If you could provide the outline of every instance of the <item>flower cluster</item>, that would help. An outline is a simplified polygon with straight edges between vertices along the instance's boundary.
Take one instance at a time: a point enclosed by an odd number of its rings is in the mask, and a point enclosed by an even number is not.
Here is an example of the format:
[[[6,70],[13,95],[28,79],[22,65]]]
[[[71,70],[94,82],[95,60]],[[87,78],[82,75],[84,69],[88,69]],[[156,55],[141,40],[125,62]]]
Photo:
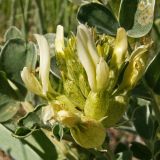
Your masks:
[[[144,73],[147,64],[148,50],[149,45],[143,45],[137,48],[130,54],[128,52],[128,44],[126,31],[122,28],[118,29],[116,38],[104,35],[99,35],[95,34],[94,30],[84,25],[80,24],[77,29],[77,36],[72,35],[68,40],[64,41],[63,27],[58,25],[55,40],[55,51],[56,61],[61,75],[61,79],[63,83],[63,90],[59,93],[56,92],[50,82],[49,76],[50,68],[50,60],[49,47],[46,39],[41,35],[34,35],[38,43],[40,55],[39,77],[37,78],[34,73],[25,67],[21,74],[23,80],[28,90],[46,99],[48,103],[48,105],[42,109],[42,117],[44,124],[59,122],[70,129],[70,132],[75,141],[84,148],[96,148],[102,145],[105,139],[106,133],[106,128],[113,126],[118,122],[126,110],[129,97],[129,91],[133,89]]]

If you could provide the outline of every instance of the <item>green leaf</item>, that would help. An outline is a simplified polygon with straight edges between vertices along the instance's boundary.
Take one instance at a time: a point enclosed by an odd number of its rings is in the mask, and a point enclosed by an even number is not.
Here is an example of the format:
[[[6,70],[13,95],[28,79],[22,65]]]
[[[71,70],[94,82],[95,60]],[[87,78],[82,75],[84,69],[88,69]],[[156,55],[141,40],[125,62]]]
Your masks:
[[[20,103],[16,101],[5,95],[0,94],[0,122],[5,122],[9,120],[16,114],[20,107]]]
[[[44,125],[41,118],[41,110],[44,105],[42,104],[43,105],[39,105],[31,112],[30,112],[23,117],[18,121],[18,126],[20,127],[18,127],[13,135],[14,137],[23,138],[24,138],[30,135],[34,132],[41,128],[42,127],[44,127]]]
[[[115,160],[132,160],[132,151],[128,150],[129,151],[125,151],[118,154],[120,156]]]
[[[10,26],[8,30],[6,31],[4,36],[4,40],[7,41],[11,39],[17,38],[24,39],[24,37],[19,29],[14,26]]]
[[[151,139],[153,135],[154,129],[154,123],[152,119],[152,116],[150,112],[149,103],[150,105],[149,101],[147,101],[143,99],[138,98],[138,102],[135,102],[131,104],[134,108],[132,112],[133,114],[132,116],[134,125],[136,129],[136,130],[140,136],[146,139]]]
[[[31,69],[32,70],[34,70],[36,66],[37,60],[37,52],[35,51],[37,51],[34,43],[33,42],[29,42],[27,45],[27,51],[26,56],[27,54],[26,59],[25,66]]]
[[[2,69],[6,72],[8,76],[7,77],[16,82],[23,84],[20,76],[20,72],[23,68],[25,66],[26,56],[26,44],[24,40],[20,39],[10,39],[5,45],[1,51],[0,62]]]
[[[152,62],[149,66],[146,72],[145,77],[146,81],[150,88],[152,88],[152,89],[156,94],[160,94],[160,70],[159,72],[160,64],[160,52],[156,55],[158,56],[155,56]]]
[[[154,145],[154,150],[155,160],[159,160],[160,158],[160,140],[157,140]]]
[[[41,110],[44,105],[43,103],[42,105],[38,105],[34,110],[35,111],[30,112],[25,116],[19,120],[18,125],[22,127],[25,127],[29,129],[35,128],[35,126],[37,127],[41,127],[39,126],[43,125],[43,123],[40,116],[41,116]]]
[[[0,143],[1,141],[0,146],[0,148],[7,152],[8,150],[11,152],[9,152],[12,158],[16,159],[19,160],[17,159],[24,160],[30,160],[32,156],[32,159],[37,160],[42,160],[40,156],[33,150],[28,145],[24,145],[20,140],[13,138],[10,131],[6,129],[3,125],[0,124]]]
[[[52,128],[52,132],[55,138],[60,141],[61,139],[62,141],[63,136],[64,132],[63,134],[63,129],[62,125],[58,124],[59,123],[55,123]]]
[[[132,144],[130,148],[133,153],[133,156],[142,160],[150,160],[152,158],[152,154],[148,147],[140,143],[136,142],[132,142]]]
[[[139,0],[122,0],[121,2],[119,16],[119,20],[121,27],[123,27],[127,30],[131,29],[133,27],[134,21],[134,16],[137,9],[138,1]]]
[[[90,26],[92,27],[96,27],[97,31],[101,33],[105,33],[111,35],[116,35],[117,29],[119,26],[119,25],[116,19],[113,14],[112,14],[110,10],[109,10],[104,6],[100,4],[96,3],[90,3],[88,4],[82,5],[79,10],[78,13],[77,17],[80,22],[84,24],[86,23]]]
[[[150,95],[151,96],[149,92],[146,88],[142,82],[141,82],[137,85],[136,85],[135,89],[134,87],[132,91],[131,91],[133,96],[145,99],[148,100],[146,99],[150,99]]]
[[[139,38],[144,36],[151,30],[153,23],[154,16],[154,12],[155,0],[139,0],[138,6],[134,16],[134,23],[132,27],[133,28],[129,28],[131,27],[131,20],[128,24],[128,22],[124,22],[126,19],[127,21],[132,17],[127,17],[129,16],[133,16],[134,9],[130,7],[123,9],[125,10],[124,13],[122,12],[123,13],[122,16],[126,15],[126,17],[125,19],[123,18],[121,16],[121,23],[124,25],[128,27],[126,28],[130,30],[127,31],[129,37]],[[130,10],[133,10],[132,13],[129,14]],[[132,2],[128,2],[128,5],[132,4],[130,3]],[[128,14],[126,13],[125,12],[125,11],[129,13]],[[134,6],[135,8],[135,5]],[[123,22],[122,20],[123,19]]]
[[[17,98],[16,91],[12,89],[10,85],[6,76],[5,72],[1,71],[0,72],[0,93],[3,94],[8,95],[8,96],[13,98]]]
[[[41,159],[46,160],[54,160],[54,159],[56,160],[58,155],[57,154],[55,147],[52,142],[48,139],[44,132],[43,132],[40,130],[37,131],[33,133],[32,134],[32,135],[26,138],[25,139],[26,143],[35,151],[37,151],[35,152],[39,154],[37,155],[40,155]]]
[[[116,147],[114,152],[117,153],[123,152],[127,150],[128,150],[128,146],[126,144],[119,142],[121,143],[118,143]]]
[[[0,123],[0,144],[0,148],[6,152],[10,151],[9,152],[12,158],[18,160],[32,160],[30,159],[37,160],[50,160],[57,159],[57,154],[54,146],[50,141],[45,135],[42,131],[38,131],[34,133],[30,136],[24,139],[25,140],[20,140],[13,137],[12,138],[11,132],[2,125]]]
[[[108,2],[113,12],[118,19],[119,12],[119,9],[121,1],[122,0],[109,0]]]

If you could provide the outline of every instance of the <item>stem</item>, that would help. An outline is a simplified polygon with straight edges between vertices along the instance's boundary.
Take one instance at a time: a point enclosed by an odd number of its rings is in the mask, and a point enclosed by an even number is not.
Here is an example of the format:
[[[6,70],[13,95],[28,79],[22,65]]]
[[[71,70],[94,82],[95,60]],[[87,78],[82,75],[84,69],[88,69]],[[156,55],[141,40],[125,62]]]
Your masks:
[[[11,9],[10,21],[10,25],[15,25],[15,21],[16,11],[16,0],[12,0]]]
[[[46,33],[46,24],[44,16],[44,10],[42,4],[43,1],[39,0],[35,0],[36,4],[38,8],[39,19],[40,23],[40,30],[42,31],[39,31],[43,34]]]
[[[26,22],[24,9],[23,2],[22,0],[18,0],[20,1],[20,5],[22,14],[23,19],[22,17],[23,21],[23,30],[25,37],[26,41],[27,39],[27,23]]]
[[[112,150],[108,147],[106,147],[107,149],[107,160],[115,160],[114,154],[113,154]]]

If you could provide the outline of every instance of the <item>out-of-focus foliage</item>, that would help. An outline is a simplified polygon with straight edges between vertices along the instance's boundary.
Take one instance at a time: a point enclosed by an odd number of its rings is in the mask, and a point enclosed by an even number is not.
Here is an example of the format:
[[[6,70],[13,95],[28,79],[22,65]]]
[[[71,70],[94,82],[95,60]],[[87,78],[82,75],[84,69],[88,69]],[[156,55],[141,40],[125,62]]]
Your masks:
[[[16,26],[23,31],[23,33],[29,36],[30,37],[34,33],[42,33],[55,32],[56,30],[56,26],[59,24],[65,26],[65,31],[66,35],[71,31],[75,31],[77,22],[76,18],[76,14],[77,8],[78,6],[72,3],[67,0],[15,0],[0,0],[0,37],[2,38],[5,31],[9,26]]]

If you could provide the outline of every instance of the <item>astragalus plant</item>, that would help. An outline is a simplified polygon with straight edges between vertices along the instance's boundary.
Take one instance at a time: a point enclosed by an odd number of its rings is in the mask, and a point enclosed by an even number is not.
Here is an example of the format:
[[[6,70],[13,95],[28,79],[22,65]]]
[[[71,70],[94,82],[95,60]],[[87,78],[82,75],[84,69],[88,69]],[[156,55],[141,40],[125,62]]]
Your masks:
[[[0,115],[1,128],[8,128],[14,137],[21,139],[20,142],[33,149],[40,158],[45,160],[56,159],[62,160],[67,159],[86,160],[90,159],[113,160],[130,160],[134,157],[144,160],[159,160],[160,150],[159,146],[160,104],[160,95],[159,53],[160,49],[159,45],[160,25],[158,15],[154,14],[155,0],[124,0],[113,2],[112,0],[106,1],[91,2],[86,0],[83,4],[81,1],[71,1],[77,4],[82,4],[79,8],[77,18],[79,22],[76,32],[64,33],[65,26],[58,25],[55,33],[49,33],[44,35],[34,34],[32,38],[32,42],[27,42],[21,32],[16,27],[11,27],[5,34],[5,42],[1,48],[0,61],[0,94],[0,105],[3,109]],[[116,144],[112,144],[113,138],[112,132],[113,128],[119,133],[123,132],[133,136],[135,138],[127,141],[122,135],[117,141]],[[56,151],[52,152],[50,146],[55,147]],[[57,157],[52,156],[56,153]]]
[[[38,78],[34,73],[36,71],[32,71],[25,67],[21,73],[22,80],[30,91],[46,100],[47,104],[43,106],[40,118],[43,122],[44,126],[47,125],[51,130],[55,123],[59,123],[63,126],[69,128],[71,135],[77,144],[85,148],[100,148],[105,140],[106,134],[106,129],[115,125],[120,119],[126,110],[128,102],[130,91],[142,77],[148,63],[148,58],[149,44],[138,46],[129,56],[128,49],[128,43],[125,29],[118,28],[116,38],[110,37],[106,35],[99,35],[94,32],[94,30],[82,24],[78,25],[76,36],[72,35],[64,41],[63,30],[63,26],[58,26],[55,41],[55,51],[56,61],[58,66],[63,87],[59,93],[54,88],[54,83],[51,84],[49,76],[50,66],[50,59],[49,46],[44,36],[35,34],[35,37],[38,43],[40,58]],[[120,81],[120,76],[122,77]]]

